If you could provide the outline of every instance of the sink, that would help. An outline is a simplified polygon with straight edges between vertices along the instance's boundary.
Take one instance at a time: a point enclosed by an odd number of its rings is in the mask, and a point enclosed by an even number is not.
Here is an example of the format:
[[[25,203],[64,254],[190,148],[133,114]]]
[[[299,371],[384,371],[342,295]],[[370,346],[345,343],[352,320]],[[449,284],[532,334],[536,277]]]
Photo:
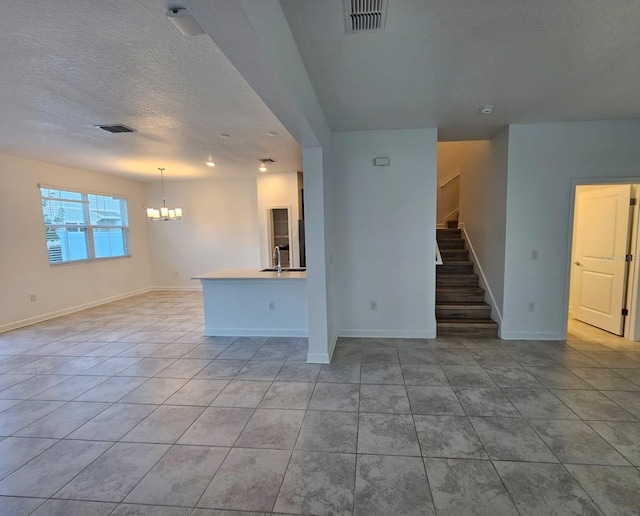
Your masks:
[[[282,272],[305,272],[307,268],[282,268]],[[266,268],[261,270],[260,272],[277,272],[277,268],[273,267],[269,267],[271,268]]]

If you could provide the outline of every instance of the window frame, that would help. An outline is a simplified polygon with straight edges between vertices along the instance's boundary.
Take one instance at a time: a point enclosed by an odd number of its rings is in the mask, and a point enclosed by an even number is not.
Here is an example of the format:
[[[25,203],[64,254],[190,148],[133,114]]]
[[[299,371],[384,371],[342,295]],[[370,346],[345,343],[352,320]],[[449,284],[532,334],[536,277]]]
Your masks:
[[[48,262],[50,267],[66,266],[75,264],[115,260],[131,257],[129,213],[129,200],[125,195],[66,187],[42,184],[37,184],[40,195],[41,214],[45,231],[45,248]],[[72,229],[85,230],[85,245],[87,258],[54,262],[50,261],[47,233],[49,229],[60,229],[67,230]],[[92,224],[89,197],[91,195],[116,199],[120,202],[120,213],[126,217],[126,224],[112,225]],[[42,202],[51,200],[76,203],[82,205],[83,223],[62,224],[45,222]],[[95,229],[122,229],[124,254],[115,256],[96,257],[96,251],[94,233]],[[43,189],[54,190],[81,195],[81,200],[69,199],[62,197],[44,196]]]

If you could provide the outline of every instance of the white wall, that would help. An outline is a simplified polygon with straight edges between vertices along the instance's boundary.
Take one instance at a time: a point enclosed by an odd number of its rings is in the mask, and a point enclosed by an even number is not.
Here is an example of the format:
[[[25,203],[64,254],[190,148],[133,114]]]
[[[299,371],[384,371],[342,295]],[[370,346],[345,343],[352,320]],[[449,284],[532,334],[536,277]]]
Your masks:
[[[158,287],[188,287],[199,288],[199,282],[191,277],[224,268],[258,267],[260,263],[260,245],[258,219],[256,178],[252,176],[238,179],[215,179],[204,181],[166,181],[165,188],[168,206],[183,207],[183,218],[179,221],[159,222],[147,222],[153,284]],[[145,189],[146,204],[150,206],[158,206],[161,201],[160,183],[148,183]]]
[[[332,187],[334,227],[333,269],[336,276],[338,331],[339,335],[417,337],[435,337],[435,235],[436,213],[436,129],[333,133]],[[389,156],[392,164],[387,167],[373,167],[373,159],[379,156]],[[370,311],[370,301],[377,301],[377,311]]]
[[[272,251],[270,247],[268,207],[290,207],[290,234],[292,239],[290,255],[292,260],[291,266],[299,267],[299,240],[298,221],[299,217],[297,172],[290,173],[270,173],[257,175],[257,209],[260,244],[260,266],[267,267],[272,264]]]
[[[152,284],[148,268],[148,255],[145,214],[142,208],[144,201],[143,185],[138,182],[37,161],[0,154],[0,239],[2,246],[0,257],[0,331],[16,327],[67,311],[116,298],[150,288]],[[50,267],[45,242],[40,193],[38,183],[75,189],[125,196],[128,201],[130,228],[130,243],[131,257]],[[30,302],[31,293],[37,296],[37,302]]]
[[[461,164],[460,203],[460,213],[459,222],[463,224],[468,237],[475,253],[477,272],[481,272],[481,286],[489,293],[484,299],[491,304],[494,311],[491,317],[500,322],[503,308],[506,212],[507,164],[509,134],[507,127],[490,141],[481,141],[459,142],[463,160]]]
[[[570,268],[569,244],[572,220],[572,185],[586,179],[628,178],[635,184],[640,173],[640,120],[577,123],[516,125],[510,127],[509,138],[507,201],[507,221],[504,306],[502,334],[503,338],[525,338],[558,339],[565,337],[568,300],[568,276]],[[539,249],[539,260],[533,261],[530,257],[532,249]],[[536,312],[528,312],[529,301],[536,302]]]

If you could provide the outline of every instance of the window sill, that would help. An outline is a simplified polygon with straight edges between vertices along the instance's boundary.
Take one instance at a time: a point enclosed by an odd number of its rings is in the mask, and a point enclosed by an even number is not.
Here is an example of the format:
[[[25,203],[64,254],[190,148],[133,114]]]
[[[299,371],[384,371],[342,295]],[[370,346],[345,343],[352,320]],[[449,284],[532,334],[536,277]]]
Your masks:
[[[124,259],[131,258],[131,253],[126,255],[113,257],[97,258],[80,260],[66,261],[58,263],[53,263],[49,262],[49,267],[55,268],[73,265],[80,264],[97,263],[118,260]]]

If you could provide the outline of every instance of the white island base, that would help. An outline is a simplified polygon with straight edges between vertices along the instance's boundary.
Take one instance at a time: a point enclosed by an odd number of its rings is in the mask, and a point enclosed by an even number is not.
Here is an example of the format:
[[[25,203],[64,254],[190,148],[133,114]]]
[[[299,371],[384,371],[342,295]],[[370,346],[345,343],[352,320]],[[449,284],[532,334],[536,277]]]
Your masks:
[[[201,281],[203,292],[205,323],[204,336],[292,336],[303,337],[308,335],[306,272],[262,272],[259,268],[253,269],[225,269],[193,278]]]

